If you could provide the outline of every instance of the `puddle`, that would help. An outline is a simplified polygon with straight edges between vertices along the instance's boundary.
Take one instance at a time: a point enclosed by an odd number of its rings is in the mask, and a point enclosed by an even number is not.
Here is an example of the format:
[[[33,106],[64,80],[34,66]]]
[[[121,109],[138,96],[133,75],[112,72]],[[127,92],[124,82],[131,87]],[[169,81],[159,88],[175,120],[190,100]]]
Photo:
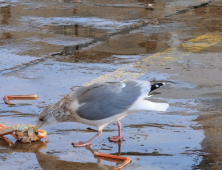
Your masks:
[[[75,25],[77,24],[86,27],[92,27],[100,29],[104,29],[108,31],[109,29],[109,31],[117,29],[119,27],[121,27],[133,24],[138,22],[141,20],[134,20],[123,22],[119,22],[117,21],[100,18],[94,17],[83,17],[85,18],[79,17],[52,17],[48,18],[38,17],[24,17],[23,16],[22,21],[29,22],[35,21],[36,22],[39,24],[46,25]],[[111,33],[110,31],[109,33]]]
[[[43,43],[43,42],[47,43],[51,45],[64,46],[68,46],[81,44],[88,43],[92,40],[89,39],[85,39],[76,37],[70,37],[56,36],[58,37],[48,38],[40,39],[36,37],[32,37],[28,38],[25,39],[33,42],[39,42]]]
[[[122,64],[127,64],[132,63],[138,59],[139,57],[140,56],[132,55],[128,55],[124,56],[120,55],[113,55],[113,53],[105,52],[93,51],[89,50],[91,51],[78,51],[74,52],[73,56],[58,56],[56,60],[61,62],[78,63],[97,63]]]
[[[97,28],[89,27],[91,26],[86,27],[76,24],[74,25],[44,25],[44,28],[48,30],[50,30],[56,34],[61,35],[76,37],[81,37],[86,38],[90,37],[91,38],[99,38],[108,35],[105,30]]]
[[[193,159],[192,155],[185,155],[184,153],[189,150],[195,150],[196,144],[192,141],[196,138],[192,136],[198,136],[199,131],[193,132],[189,126],[190,122],[188,121],[194,117],[187,117],[184,122],[184,126],[167,126],[164,124],[164,128],[160,128],[155,126],[155,123],[153,123],[154,126],[133,128],[125,126],[122,130],[123,132],[123,139],[121,149],[121,156],[130,156],[133,160],[133,163],[126,167],[132,170],[134,166],[144,169],[150,167],[157,168],[161,160],[168,160],[170,167],[182,161],[185,163],[179,165],[181,168],[187,166],[185,162],[189,163],[189,160]],[[2,155],[2,160],[7,156],[7,161],[16,160],[11,166],[15,165],[24,160],[28,162],[26,165],[30,165],[33,160],[36,167],[41,166],[42,169],[49,167],[44,162],[54,162],[52,167],[58,168],[57,166],[61,167],[74,166],[82,168],[90,166],[96,167],[101,165],[96,163],[98,159],[93,157],[92,153],[85,148],[76,148],[70,149],[70,143],[80,140],[85,140],[90,136],[95,135],[90,132],[85,131],[86,135],[82,136],[82,131],[66,131],[61,137],[60,133],[54,133],[54,130],[58,130],[69,127],[76,127],[76,125],[72,123],[64,123],[56,125],[46,128],[49,133],[48,137],[50,142],[48,143],[46,148],[42,149],[37,152],[35,151],[42,147],[41,143],[37,146],[35,146],[36,142],[29,145],[24,145],[24,149],[15,149],[19,148],[18,144],[22,145],[16,142],[16,144],[10,152],[5,152]],[[115,129],[115,131],[105,131],[96,141],[92,143],[91,148],[98,151],[113,154],[117,154],[118,147],[116,143],[107,141],[107,137],[117,132],[116,125],[109,125],[107,128]],[[152,115],[148,114],[147,117],[150,122],[158,122],[165,123],[170,121],[173,124],[180,122],[180,116],[175,116],[172,120],[172,116]],[[141,120],[141,118],[147,114],[145,113],[138,116],[134,115],[126,117],[122,122],[124,124],[125,120],[129,123]],[[111,168],[117,164],[109,161],[102,161],[102,167],[107,166]],[[184,143],[179,144],[180,140],[177,139],[181,133]],[[28,157],[23,157],[23,159],[18,159],[24,151]],[[1,148],[9,148],[1,140]],[[59,149],[55,149],[60,145],[60,142],[64,143],[63,147]],[[86,126],[78,123],[78,128],[85,128]],[[170,141],[175,141],[172,143],[175,147],[168,146]],[[141,135],[137,133],[148,134],[148,136]],[[176,152],[182,149],[181,154]],[[136,143],[135,148],[130,147]],[[130,128],[131,133],[126,133],[130,130],[127,128]],[[197,133],[196,135],[190,133]],[[160,118],[164,116],[164,119]],[[180,133],[176,132],[180,130]],[[16,152],[16,155],[12,154]],[[190,140],[191,137],[193,140]]]
[[[182,125],[176,125],[162,124],[154,124],[156,123],[152,124],[146,123],[148,124],[137,124],[125,125],[124,127],[139,128],[144,128],[145,126],[152,127],[157,127],[161,129],[163,129],[165,127],[186,127]]]
[[[14,54],[13,53],[12,51],[5,49],[0,49],[1,53],[0,71],[0,73],[7,70],[11,69],[15,69],[19,67],[22,67],[23,65],[23,63],[27,63],[33,60],[37,59],[37,57],[24,56],[22,57],[18,55]]]

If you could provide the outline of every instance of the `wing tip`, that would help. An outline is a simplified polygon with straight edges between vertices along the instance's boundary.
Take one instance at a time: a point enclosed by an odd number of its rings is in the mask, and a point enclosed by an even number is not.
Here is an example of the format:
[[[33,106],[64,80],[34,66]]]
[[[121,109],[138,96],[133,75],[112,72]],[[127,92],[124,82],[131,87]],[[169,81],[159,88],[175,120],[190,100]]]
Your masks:
[[[166,84],[163,82],[160,83],[153,83],[155,84],[151,85],[151,89],[150,92],[161,87],[162,86]]]

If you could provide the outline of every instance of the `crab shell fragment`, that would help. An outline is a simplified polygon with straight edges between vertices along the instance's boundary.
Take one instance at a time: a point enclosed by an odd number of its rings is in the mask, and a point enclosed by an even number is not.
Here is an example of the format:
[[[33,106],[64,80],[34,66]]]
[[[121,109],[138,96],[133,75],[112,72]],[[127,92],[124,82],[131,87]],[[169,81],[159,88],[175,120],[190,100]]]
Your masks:
[[[29,135],[28,132],[22,132],[24,133],[17,131],[15,131],[15,133],[18,137],[18,140],[23,143],[29,143],[34,141],[39,140],[43,138],[45,139],[45,142],[49,142],[47,140],[47,132],[45,130],[39,129],[38,131],[33,133],[34,134]]]
[[[16,138],[18,140],[22,142],[23,143],[29,143],[33,141],[39,140],[43,138],[45,139],[45,142],[49,142],[47,140],[47,132],[44,130],[39,129],[37,132],[34,132],[35,125],[15,125],[6,127],[0,124],[0,138],[4,139],[11,147],[11,143],[12,144],[8,138],[4,137],[4,136],[9,134]]]

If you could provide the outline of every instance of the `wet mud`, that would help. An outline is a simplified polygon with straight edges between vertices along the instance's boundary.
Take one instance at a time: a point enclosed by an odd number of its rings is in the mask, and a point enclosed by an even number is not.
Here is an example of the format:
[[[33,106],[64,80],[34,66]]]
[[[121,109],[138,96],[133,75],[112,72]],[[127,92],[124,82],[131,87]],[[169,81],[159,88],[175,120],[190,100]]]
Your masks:
[[[121,161],[94,156],[92,151],[96,151],[116,155],[120,155],[131,158],[132,162],[122,169],[154,170],[159,169],[194,169],[213,170],[222,168],[221,122],[222,108],[222,81],[221,77],[222,65],[221,47],[222,43],[222,23],[221,19],[222,3],[218,0],[211,1],[205,0],[181,0],[177,1],[145,0],[104,1],[98,0],[89,1],[51,0],[46,2],[38,1],[16,1],[0,1],[0,96],[13,95],[38,94],[38,100],[14,100],[15,105],[9,106],[0,100],[0,123],[8,126],[16,124],[35,124],[37,117],[45,107],[56,102],[73,90],[83,85],[101,82],[115,82],[128,78],[132,78],[154,82],[166,82],[165,86],[152,93],[151,101],[169,102],[170,108],[165,112],[143,112],[127,116],[121,120],[123,139],[119,142],[110,142],[107,137],[114,136],[118,133],[116,123],[112,123],[103,129],[103,134],[92,143],[90,147],[76,148],[71,145],[72,142],[86,141],[97,132],[96,128],[76,123],[61,123],[43,128],[48,132],[49,144],[40,141],[24,144],[17,141],[11,136],[6,136],[14,143],[10,148],[4,140],[0,139],[0,163],[1,169],[112,169],[120,165]]]

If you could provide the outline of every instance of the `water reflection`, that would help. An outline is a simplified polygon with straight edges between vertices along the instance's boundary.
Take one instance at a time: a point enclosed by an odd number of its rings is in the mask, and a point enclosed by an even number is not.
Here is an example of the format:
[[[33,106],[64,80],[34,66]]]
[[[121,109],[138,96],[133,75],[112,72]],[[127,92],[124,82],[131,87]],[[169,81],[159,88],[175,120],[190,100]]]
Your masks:
[[[169,47],[168,42],[170,40],[170,36],[167,32],[165,35],[155,34],[153,34],[145,35],[141,33],[137,33],[133,34],[128,34],[120,36],[119,37],[114,39],[110,39],[106,42],[102,43],[98,45],[91,50],[96,51],[108,52],[112,54],[123,55],[148,54],[153,53],[157,51],[161,51],[166,49]]]
[[[2,39],[11,39],[12,37],[10,33],[8,32],[3,32],[2,35]]]
[[[78,0],[58,0],[59,3],[80,3],[82,1]]]
[[[75,37],[78,37],[78,24],[75,24]]]
[[[171,38],[171,35],[167,33],[163,34],[156,34],[156,33],[148,35],[145,35],[141,33],[136,33],[134,34],[127,34],[114,39],[110,39],[92,48],[91,51],[92,54],[88,53],[91,55],[95,55],[95,53],[100,53],[112,55],[112,54],[121,55],[128,55],[147,54],[151,54],[159,51],[163,51],[170,47],[169,42]],[[75,57],[78,57],[78,50],[86,46],[83,44],[80,45],[66,46],[63,49],[62,54],[66,55],[70,55],[74,54]],[[75,29],[75,33],[74,34],[75,36],[79,36],[79,34],[78,29]],[[83,51],[83,53],[87,53],[85,52]],[[82,59],[78,59],[79,61]],[[74,26],[77,27],[79,26]]]
[[[38,141],[30,143],[25,144],[18,141],[17,141],[11,146],[9,146],[7,142],[4,140],[0,139],[0,153],[8,153],[21,152],[34,153],[42,149],[44,149],[48,146],[47,145],[46,143],[42,141]]]
[[[203,126],[199,127],[203,130],[204,130],[205,136],[201,144],[204,155],[200,155],[204,157],[203,158],[199,165],[197,167],[200,169],[214,170],[214,169],[218,170],[222,169],[222,138],[221,134],[222,124],[222,109],[221,105],[222,101],[222,92],[218,91],[219,92],[211,93],[206,93],[201,95],[201,99],[199,99],[202,104],[206,106],[209,106],[204,109],[201,110],[201,111],[203,115],[201,115],[195,120],[197,121]]]
[[[63,47],[62,52],[63,55],[69,55],[79,50],[80,46],[81,45],[76,45],[74,46],[67,46]]]
[[[9,6],[5,6],[7,7],[1,7],[0,9],[1,19],[2,17],[1,22],[3,24],[7,24],[8,25],[9,24],[9,20],[11,17],[11,7]]]
[[[16,141],[15,144],[10,147],[5,141],[6,140],[0,140],[0,153],[9,154],[17,152],[28,153],[34,153],[40,166],[43,170],[53,169],[54,170],[71,169],[86,170],[90,169],[91,170],[99,170],[101,169],[106,170],[114,168],[111,166],[101,164],[101,160],[103,160],[116,163],[116,167],[117,166],[123,163],[120,160],[108,158],[103,157],[95,156],[93,154],[95,151],[89,146],[85,147],[88,151],[92,153],[92,156],[97,160],[96,162],[98,163],[90,162],[83,163],[81,162],[74,162],[61,160],[56,156],[46,154],[40,151],[41,150],[46,148],[47,144],[41,141],[38,141],[26,144]],[[121,142],[118,142],[119,150],[118,148],[118,153],[120,153],[121,149]],[[77,158],[73,158],[74,161]],[[78,150],[78,148],[75,149]]]
[[[148,40],[147,44],[145,49],[140,47],[136,41],[142,38],[146,38],[145,36],[137,38],[137,35],[130,37],[126,34],[130,31],[135,29],[134,20],[143,19],[149,19],[153,20],[156,16],[160,16],[155,12],[151,10],[154,10],[154,4],[159,10],[163,10],[165,8],[166,2],[150,0],[138,0],[140,8],[136,5],[129,1],[123,2],[120,3],[116,1],[105,3],[101,1],[96,1],[96,5],[106,6],[105,12],[101,11],[102,8],[93,6],[85,6],[79,5],[74,7],[73,14],[79,16],[78,21],[74,19],[70,22],[66,22],[65,18],[63,19],[66,24],[62,23],[62,21],[55,26],[49,26],[49,29],[53,29],[58,34],[68,35],[76,37],[89,38],[89,37],[94,39],[92,43],[80,44],[79,46],[73,45],[64,47],[62,54],[66,55],[70,55],[77,50],[79,50],[83,47],[87,47],[90,44],[101,43],[101,49],[95,49],[94,51],[114,53],[115,54],[128,54],[132,55],[140,53],[148,53],[149,47],[154,43]],[[121,35],[125,34],[124,38],[122,36],[117,39],[113,40],[114,35]],[[89,16],[96,21],[90,24],[91,20],[88,18]],[[75,2],[68,0],[67,1],[63,0],[62,3]],[[119,5],[126,6],[123,8],[115,8]],[[101,17],[105,20],[97,22],[98,18],[100,20]],[[155,26],[159,24],[159,22],[155,22]],[[83,14],[82,11],[86,11],[88,12]],[[94,16],[99,17],[94,19]],[[133,43],[130,46],[129,42]],[[110,30],[111,34],[108,34]],[[85,23],[83,22],[85,19]],[[131,24],[127,24],[131,22]],[[110,40],[106,40],[110,38]]]
[[[154,9],[154,2],[155,4],[154,0],[137,0],[138,2],[146,4],[145,8],[146,10],[150,10],[153,11]]]
[[[110,63],[117,64],[127,64],[134,63],[139,57],[138,55],[134,56],[130,56],[126,55],[127,56],[116,55],[112,55],[112,54],[107,52],[103,52],[86,50],[84,51],[75,51],[72,56],[59,56],[56,60],[61,62],[78,63],[107,63],[112,64]]]
[[[50,155],[47,155],[41,152],[36,152],[36,157],[39,163],[39,164],[43,170],[50,170],[48,169],[59,170],[65,169],[67,170],[71,169],[84,170],[92,170],[107,169],[111,169],[111,167],[104,165],[102,165],[98,163],[89,162],[85,163],[77,162],[73,162],[61,160],[58,159],[58,157]],[[98,161],[99,163],[99,160]]]
[[[0,7],[0,16],[1,20],[0,23],[8,25],[9,23],[10,17],[11,19],[11,8],[10,6],[6,6],[4,7]],[[3,32],[1,38],[0,36],[0,40],[3,39],[11,39],[12,37],[10,33],[8,32]]]
[[[11,33],[7,32],[3,32],[1,36],[0,35],[0,40],[2,40],[11,39],[12,37]],[[4,41],[3,41],[1,42],[0,43],[0,44],[4,44]]]
[[[146,53],[154,53],[158,51],[163,51],[168,48],[170,47],[167,42],[169,40],[169,36],[167,35],[163,36],[162,34],[161,37],[157,34],[153,34],[146,38],[146,41],[139,42],[138,44],[140,47],[144,47],[146,51]]]

